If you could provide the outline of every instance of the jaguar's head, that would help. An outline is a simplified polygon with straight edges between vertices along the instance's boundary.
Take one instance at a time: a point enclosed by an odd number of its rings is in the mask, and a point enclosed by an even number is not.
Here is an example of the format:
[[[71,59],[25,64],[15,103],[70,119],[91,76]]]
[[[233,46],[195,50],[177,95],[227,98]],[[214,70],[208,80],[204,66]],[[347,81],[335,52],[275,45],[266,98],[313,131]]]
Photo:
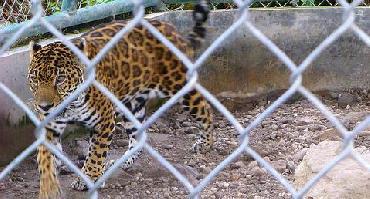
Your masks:
[[[84,68],[77,57],[70,49],[60,42],[56,42],[48,44],[42,47],[41,45],[31,42],[30,64],[28,70],[28,74],[27,76],[30,87],[35,99],[35,105],[38,110],[44,113],[49,111],[52,108],[56,106],[66,97],[78,87],[83,81]],[[84,45],[84,41],[82,40],[75,40],[74,42],[78,48],[83,49]]]

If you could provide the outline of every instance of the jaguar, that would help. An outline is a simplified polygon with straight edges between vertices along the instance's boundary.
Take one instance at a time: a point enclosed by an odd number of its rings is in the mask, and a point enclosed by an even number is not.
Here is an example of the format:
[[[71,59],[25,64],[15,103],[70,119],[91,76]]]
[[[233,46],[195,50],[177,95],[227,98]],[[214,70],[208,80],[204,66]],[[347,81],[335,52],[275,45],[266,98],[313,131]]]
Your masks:
[[[186,83],[188,69],[178,57],[165,45],[161,42],[144,26],[139,24],[132,29],[115,44],[95,66],[95,80],[104,86],[118,98],[132,113],[138,121],[144,122],[146,114],[146,105],[151,98],[169,98],[177,93]],[[47,137],[48,141],[61,148],[60,140],[67,125],[73,123],[80,123],[94,131],[90,136],[88,154],[84,161],[82,172],[95,181],[103,174],[107,166],[106,159],[113,136],[113,132],[118,128],[124,129],[130,139],[126,153],[135,146],[137,129],[134,125],[96,85],[90,85],[54,119],[46,125]],[[35,108],[42,119],[49,114],[68,96],[74,91],[85,81],[84,76],[87,67],[80,62],[79,58],[62,42],[54,42],[43,46],[32,42],[27,78],[35,100]],[[195,153],[204,153],[209,151],[213,146],[212,121],[212,113],[210,105],[206,100],[197,90],[193,89],[179,100],[184,110],[198,123],[200,130],[195,143],[192,148]],[[43,145],[39,145],[37,155],[37,159],[40,176],[40,198],[58,198],[62,196],[58,176],[58,159]],[[128,21],[115,21],[96,28],[70,41],[90,59],[94,58],[103,47],[123,28],[127,25]],[[179,49],[189,57],[194,57],[194,50],[191,46],[189,40],[181,35],[174,26],[169,23],[157,20],[147,20],[154,27]],[[71,185],[73,189],[81,191],[88,189],[82,178],[77,177]],[[130,167],[139,156],[140,152],[136,152],[123,164],[124,169]]]

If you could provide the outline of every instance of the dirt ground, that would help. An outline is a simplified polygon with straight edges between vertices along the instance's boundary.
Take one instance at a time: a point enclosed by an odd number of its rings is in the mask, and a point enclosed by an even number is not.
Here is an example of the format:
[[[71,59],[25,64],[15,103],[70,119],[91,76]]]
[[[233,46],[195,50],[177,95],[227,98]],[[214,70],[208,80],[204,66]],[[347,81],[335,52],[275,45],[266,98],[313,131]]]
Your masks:
[[[251,132],[250,137],[250,146],[273,165],[276,170],[292,183],[295,169],[304,156],[305,148],[324,140],[337,140],[341,139],[324,116],[305,99],[301,99],[283,105]],[[165,115],[160,118],[149,130],[149,143],[158,151],[195,185],[232,152],[238,147],[238,139],[235,130],[220,113],[215,113],[215,143],[214,150],[204,155],[195,155],[189,151],[194,142],[196,129],[187,116],[183,114],[178,107],[174,107]],[[142,157],[133,168],[127,171],[119,170],[108,180],[106,187],[99,190],[99,198],[186,198],[188,193],[181,183],[145,151]],[[249,155],[244,154],[223,170],[201,193],[201,198],[290,198],[290,195],[283,186],[262,168]],[[328,107],[347,127],[351,129],[369,114],[370,105],[368,94],[360,92],[344,95],[333,93],[321,98]],[[3,181],[0,184],[0,198],[37,198],[38,192],[38,175],[36,170],[35,155],[25,161]],[[233,112],[236,118],[245,126],[266,108],[269,104],[261,104],[255,106],[252,110],[238,111]],[[59,175],[65,198],[86,198],[85,193],[73,191],[69,186],[74,178],[74,174]],[[113,142],[109,158],[116,158],[123,154],[127,146],[127,139],[124,135],[117,133]],[[65,151],[73,160],[77,160],[77,146],[86,144],[87,137],[71,140],[63,143]],[[366,135],[360,135],[356,140],[356,145],[370,147],[370,137]]]

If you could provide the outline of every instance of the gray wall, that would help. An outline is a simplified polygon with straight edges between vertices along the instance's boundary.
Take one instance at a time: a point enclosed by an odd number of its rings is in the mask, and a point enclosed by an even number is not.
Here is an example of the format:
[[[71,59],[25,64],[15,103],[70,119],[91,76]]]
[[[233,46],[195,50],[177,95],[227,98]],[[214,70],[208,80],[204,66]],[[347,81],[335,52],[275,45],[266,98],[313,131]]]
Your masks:
[[[281,62],[258,40],[249,32],[244,23],[211,57],[201,70],[201,80],[205,86],[216,94],[223,94],[223,96],[250,96],[288,87],[289,71],[285,65]],[[338,8],[315,9],[277,9],[251,10],[250,21],[269,38],[298,65],[330,34],[342,23],[342,10]],[[323,52],[304,73],[304,85],[313,91],[330,90],[341,90],[349,88],[360,88],[369,89],[370,85],[369,49],[352,31],[348,31]],[[212,13],[209,22],[209,34],[207,38],[212,41],[232,24],[238,18],[237,11],[220,11]],[[356,10],[356,24],[366,32],[370,34],[370,8],[361,8]],[[179,24],[180,31],[186,32],[191,23],[188,16],[181,15],[177,13],[170,13],[160,18]]]
[[[229,105],[232,99],[258,95],[277,90],[286,89],[288,86],[289,70],[247,30],[246,26],[242,25],[212,56],[200,70],[200,82],[214,94],[229,99],[223,102]],[[338,8],[330,8],[322,9],[316,8],[314,9],[269,9],[251,10],[250,21],[258,28],[291,58],[294,62],[298,64],[333,31],[342,23],[342,10]],[[330,90],[341,90],[349,88],[358,88],[369,89],[370,84],[369,49],[352,32],[347,32],[322,53],[304,73],[304,84],[313,91]],[[6,154],[17,154],[22,147],[20,143],[22,139],[27,141],[22,142],[25,147],[33,138],[33,134],[29,127],[19,127],[15,126],[24,114],[10,99],[0,92],[0,152],[0,165]],[[27,48],[13,50],[6,54],[0,56],[0,80],[10,88],[24,101],[28,101],[31,97],[25,77],[29,58]],[[205,47],[232,24],[238,17],[237,11],[218,11],[212,12],[208,24],[208,35]],[[191,12],[173,12],[155,16],[174,23],[180,31],[186,34],[192,26]],[[356,22],[365,32],[370,33],[370,10],[366,8],[357,9]],[[11,125],[5,123],[11,121]]]

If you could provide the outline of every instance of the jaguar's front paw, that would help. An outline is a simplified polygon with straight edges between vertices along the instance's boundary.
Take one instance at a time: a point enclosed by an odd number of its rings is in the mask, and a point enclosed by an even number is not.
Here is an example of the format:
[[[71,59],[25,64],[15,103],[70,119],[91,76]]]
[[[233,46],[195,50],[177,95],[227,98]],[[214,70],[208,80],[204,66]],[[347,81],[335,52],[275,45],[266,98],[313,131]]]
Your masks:
[[[193,145],[192,150],[195,153],[206,153],[210,151],[212,147],[212,146],[213,145],[202,142],[197,142]]]

